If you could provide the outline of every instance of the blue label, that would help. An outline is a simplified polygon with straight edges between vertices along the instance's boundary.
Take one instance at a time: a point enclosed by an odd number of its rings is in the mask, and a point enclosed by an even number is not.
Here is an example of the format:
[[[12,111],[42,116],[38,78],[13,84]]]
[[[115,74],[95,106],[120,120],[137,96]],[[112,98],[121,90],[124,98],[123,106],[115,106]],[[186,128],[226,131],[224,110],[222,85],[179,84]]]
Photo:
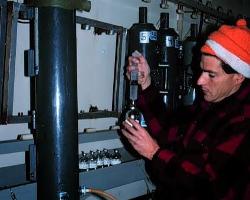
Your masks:
[[[150,34],[150,40],[156,41],[157,39],[157,31],[151,31]]]

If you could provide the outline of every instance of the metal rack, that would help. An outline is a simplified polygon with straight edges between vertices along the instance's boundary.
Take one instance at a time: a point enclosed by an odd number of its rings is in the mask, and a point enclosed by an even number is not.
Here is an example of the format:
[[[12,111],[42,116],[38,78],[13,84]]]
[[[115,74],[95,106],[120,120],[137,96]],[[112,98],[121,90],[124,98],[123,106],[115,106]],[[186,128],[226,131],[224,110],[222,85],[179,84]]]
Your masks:
[[[169,0],[169,1],[179,5],[181,5],[203,13],[209,16],[211,16],[215,18],[229,23],[234,21],[235,20],[235,16],[231,15],[233,14],[229,12],[226,13],[217,8],[217,9],[211,7],[208,3],[209,1],[205,4],[198,0],[197,1],[193,0]]]
[[[32,115],[12,115],[13,107],[13,103],[15,71],[15,56],[17,32],[18,19],[22,19],[29,20],[32,26],[36,28],[35,12],[35,8],[27,6],[24,4],[13,2],[8,2],[5,0],[0,1],[1,8],[0,12],[1,21],[0,46],[5,51],[1,51],[0,58],[0,77],[1,83],[0,88],[0,103],[1,107],[0,114],[0,123],[3,124],[28,123],[32,121]],[[85,26],[94,27],[96,32],[104,32],[110,34],[116,34],[116,50],[114,72],[112,107],[112,111],[104,110],[99,110],[96,112],[86,112],[77,114],[79,119],[87,119],[111,117],[119,117],[122,110],[124,93],[123,90],[124,85],[123,80],[124,80],[123,75],[122,68],[125,62],[124,60],[127,30],[121,26],[111,24],[79,16],[76,16],[76,23]],[[27,73],[26,75],[31,77],[31,81],[34,82],[35,76],[39,71],[35,65],[36,59],[36,47],[34,43],[34,49],[30,49],[25,52],[26,58],[26,64],[25,69]],[[37,34],[31,32],[31,41],[37,41]],[[32,92],[31,90],[31,101],[32,101]],[[33,105],[34,101],[30,104]],[[36,31],[35,29],[30,31]]]

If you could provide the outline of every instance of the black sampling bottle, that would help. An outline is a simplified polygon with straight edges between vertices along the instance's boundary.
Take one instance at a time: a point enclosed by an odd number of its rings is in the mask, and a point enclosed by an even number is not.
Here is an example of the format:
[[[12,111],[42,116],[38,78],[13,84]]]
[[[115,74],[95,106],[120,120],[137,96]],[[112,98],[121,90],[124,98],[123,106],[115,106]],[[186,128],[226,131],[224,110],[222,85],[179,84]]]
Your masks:
[[[178,65],[179,43],[179,36],[174,29],[169,27],[169,13],[161,13],[160,16],[160,27],[158,31],[158,52],[159,50],[158,59],[158,68],[160,73],[159,80],[159,85],[160,95],[162,96],[163,100],[166,105],[166,107],[169,107],[173,109],[176,107],[176,93],[177,87],[176,80],[178,69]]]
[[[139,7],[139,23],[134,23],[128,31],[128,55],[132,55],[133,52],[137,50],[138,51],[146,58],[150,67],[156,67],[157,63],[157,56],[156,52],[157,44],[157,31],[155,27],[152,23],[148,23],[147,20],[147,7]]]
[[[158,80],[157,62],[157,30],[154,25],[154,24],[148,22],[147,17],[147,7],[139,7],[139,22],[132,25],[128,31],[128,55],[130,55],[136,50],[140,52],[146,59],[149,65],[151,70],[150,71],[152,79],[153,85]]]

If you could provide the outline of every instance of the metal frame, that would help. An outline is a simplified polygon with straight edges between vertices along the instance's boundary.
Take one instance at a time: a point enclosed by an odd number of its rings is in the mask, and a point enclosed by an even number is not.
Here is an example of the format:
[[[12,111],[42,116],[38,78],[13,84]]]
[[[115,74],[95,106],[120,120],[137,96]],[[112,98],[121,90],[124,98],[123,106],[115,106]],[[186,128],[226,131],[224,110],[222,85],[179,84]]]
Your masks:
[[[25,10],[26,7],[22,4],[21,4],[14,2],[7,2],[7,11],[8,9],[7,16],[6,38],[5,55],[4,63],[3,76],[3,84],[2,88],[3,88],[2,98],[1,123],[7,123],[8,121],[8,116],[12,116],[13,106],[14,85],[15,71],[15,66],[16,48],[17,28],[17,24],[19,16],[19,12]]]
[[[78,113],[78,118],[79,120],[88,119],[104,118],[113,117],[119,117],[120,113],[117,111],[112,111],[102,110],[98,110],[100,111],[92,112],[82,112]],[[26,115],[11,115],[13,116],[9,116],[7,122],[9,124],[13,124],[28,123],[32,121],[32,116]],[[121,99],[120,97],[119,101]]]
[[[78,16],[76,18],[76,23],[86,26],[87,25],[90,27],[94,27],[96,32],[109,32],[116,33],[116,51],[115,64],[114,73],[113,90],[112,107],[112,111],[117,113],[118,115],[120,114],[118,113],[122,111],[123,95],[123,88],[124,90],[123,83],[124,79],[123,75],[123,71],[121,70],[125,63],[125,49],[126,43],[127,29],[123,28],[123,27],[91,19]]]
[[[15,68],[16,39],[17,37],[17,25],[19,17],[20,12],[26,13],[26,19],[27,17],[27,12],[34,8],[25,6],[27,5],[14,2],[9,2],[7,3],[3,1],[3,5],[6,5],[6,9],[1,10],[1,14],[6,15],[7,21],[1,20],[1,27],[7,26],[6,34],[3,27],[2,32],[1,30],[2,37],[0,38],[2,42],[0,44],[4,45],[6,40],[6,47],[1,48],[6,50],[6,54],[1,57],[4,58],[3,74],[0,73],[0,79],[2,76],[3,83],[2,87],[3,91],[0,90],[2,97],[0,102],[2,106],[0,115],[1,119],[0,124],[7,124],[30,123],[32,116],[28,115],[12,115],[13,107],[14,84]],[[121,26],[111,24],[95,20],[78,16],[76,16],[76,23],[83,25],[88,25],[100,31],[111,31],[116,33],[116,51],[114,71],[113,91],[112,106],[112,111],[103,110],[99,110],[96,112],[86,112],[78,114],[78,119],[89,119],[98,118],[115,117],[119,117],[123,107],[123,98],[124,81],[122,68],[125,62],[125,50],[127,30]],[[36,20],[29,16],[28,20],[32,20],[33,26],[36,27]],[[35,33],[31,39],[35,45],[37,35]],[[36,62],[34,67],[39,67]],[[31,79],[35,79],[35,77],[31,77]],[[7,10],[7,6],[8,4],[8,13]],[[36,53],[34,57],[37,57]],[[37,50],[34,52],[37,53]],[[7,36],[5,39],[5,35]]]
[[[119,113],[121,113],[124,107],[125,99],[125,88],[124,71],[122,70],[125,65],[126,53],[127,37],[127,30],[123,29],[125,30],[121,33],[117,33],[116,58],[115,68],[114,75],[113,95],[113,104],[112,106],[113,110]]]
[[[3,1],[3,5],[1,1],[1,43],[3,51],[3,55],[1,55],[1,59],[3,59],[0,64],[1,71],[0,73],[1,83],[0,88],[1,86],[0,96],[1,94],[1,111],[0,116],[2,124],[7,124],[10,116],[12,116],[13,106],[14,85],[15,73],[15,67],[16,49],[17,29],[17,25],[19,17],[20,12],[29,10],[29,8],[22,4],[14,2],[7,2],[7,3]],[[4,41],[4,47],[2,42]]]
[[[6,32],[7,16],[7,0],[0,0],[0,50],[1,48],[0,55],[0,83],[3,83],[4,73],[4,67],[5,49]],[[3,90],[2,85],[0,85],[0,105],[2,105],[2,102]],[[2,106],[0,108],[0,116],[2,112]]]
[[[13,153],[20,152],[28,151],[29,147],[30,144],[34,144],[34,141],[32,140],[10,140],[6,141],[0,141],[0,155],[3,154]],[[79,134],[79,144],[84,143],[100,141],[107,140],[115,139],[119,139],[119,136],[115,130],[102,130],[104,131],[99,131],[89,134]]]

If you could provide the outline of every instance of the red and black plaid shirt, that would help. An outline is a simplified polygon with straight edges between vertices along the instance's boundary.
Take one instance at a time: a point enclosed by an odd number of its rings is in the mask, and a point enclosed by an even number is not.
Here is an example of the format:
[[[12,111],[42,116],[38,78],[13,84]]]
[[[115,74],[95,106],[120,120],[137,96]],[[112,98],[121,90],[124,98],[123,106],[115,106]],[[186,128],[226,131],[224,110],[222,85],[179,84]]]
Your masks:
[[[149,132],[157,141],[161,148],[159,152],[154,157],[151,163],[151,168],[152,177],[156,182],[162,199],[170,200],[175,199],[181,200],[188,199],[203,200],[207,199],[234,200],[239,199],[250,200],[250,181],[249,177],[250,165],[250,85],[247,81],[236,93],[217,103],[202,102],[198,104],[174,113],[166,111],[165,107],[156,90],[152,86],[141,92],[137,104],[143,113],[147,123]]]

